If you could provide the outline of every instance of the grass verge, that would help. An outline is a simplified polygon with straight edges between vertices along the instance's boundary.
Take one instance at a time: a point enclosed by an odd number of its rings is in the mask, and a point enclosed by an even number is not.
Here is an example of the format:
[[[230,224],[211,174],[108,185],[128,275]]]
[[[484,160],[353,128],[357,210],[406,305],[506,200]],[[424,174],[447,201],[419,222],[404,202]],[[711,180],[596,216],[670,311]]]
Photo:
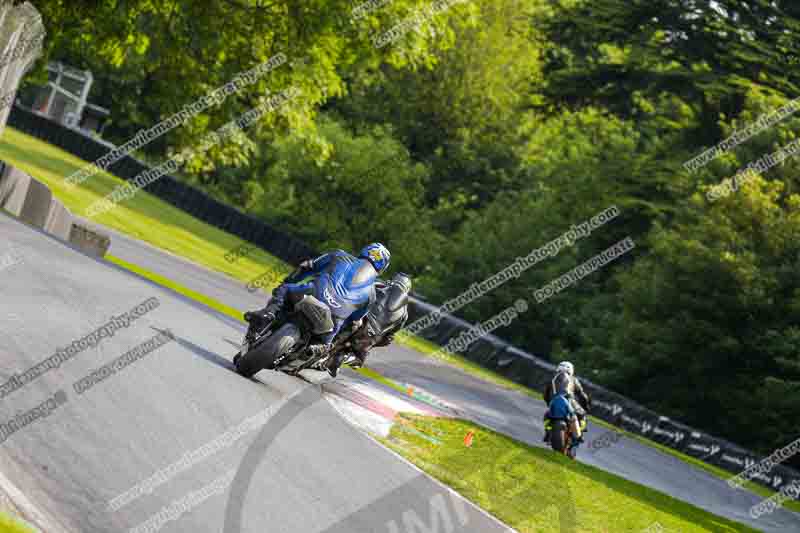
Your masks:
[[[519,392],[543,401],[543,396],[538,392],[498,374],[475,363],[460,355],[442,352],[440,347],[434,343],[412,335],[398,336],[399,341],[404,345],[421,353],[428,355],[460,369],[467,373],[490,382],[501,387]],[[725,469],[709,464],[679,451],[626,430],[593,416],[589,416],[590,421],[598,425],[623,434],[628,437],[703,470],[721,479],[727,480],[735,475]],[[776,494],[776,492],[762,485],[752,481],[747,481],[743,484],[744,488],[766,499]],[[784,503],[784,507],[792,511],[800,512],[800,501],[789,500]]]
[[[292,270],[289,265],[260,249],[256,248],[246,256],[234,262],[225,259],[226,253],[245,243],[245,241],[201,221],[144,191],[139,191],[134,197],[118,205],[113,209],[92,219],[98,223],[219,272],[245,282],[263,276],[267,291],[275,286]],[[0,140],[0,159],[28,173],[47,185],[59,200],[76,215],[83,216],[87,207],[111,192],[117,186],[122,185],[124,181],[106,172],[100,171],[79,186],[68,187],[63,179],[88,164],[61,149],[8,127]]]
[[[146,279],[171,290],[187,298],[191,299],[232,318],[244,322],[242,312],[226,305],[214,299],[192,290],[170,279],[148,270],[142,267],[123,260],[108,253],[104,259]]]
[[[755,532],[752,528],[717,516],[669,496],[587,465],[569,460],[551,451],[532,447],[466,421],[402,414],[402,424],[394,427],[383,443],[428,473],[521,533],[561,531],[560,519],[568,523],[570,515],[574,516],[575,531],[598,533],[639,532],[659,523],[665,532]],[[465,446],[464,438],[469,431],[474,432],[472,446]]]
[[[0,512],[0,533],[36,533],[35,529],[9,515]]]

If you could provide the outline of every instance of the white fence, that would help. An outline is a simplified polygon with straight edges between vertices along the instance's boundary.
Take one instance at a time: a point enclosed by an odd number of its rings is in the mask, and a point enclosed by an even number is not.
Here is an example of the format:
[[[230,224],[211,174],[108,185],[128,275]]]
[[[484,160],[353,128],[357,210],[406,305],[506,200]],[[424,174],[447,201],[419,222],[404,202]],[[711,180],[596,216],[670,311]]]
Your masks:
[[[15,6],[6,0],[0,0],[0,135],[2,135],[22,78],[33,65],[36,59],[42,53],[42,43],[45,36],[45,31],[40,14],[30,2]]]

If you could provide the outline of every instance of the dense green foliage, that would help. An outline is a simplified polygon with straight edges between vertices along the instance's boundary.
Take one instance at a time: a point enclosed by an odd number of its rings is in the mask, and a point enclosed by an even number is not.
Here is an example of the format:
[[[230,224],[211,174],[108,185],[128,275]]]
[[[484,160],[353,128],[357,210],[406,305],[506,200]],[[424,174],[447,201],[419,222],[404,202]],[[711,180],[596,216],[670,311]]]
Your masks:
[[[800,421],[800,204],[797,160],[789,159],[726,199],[708,202],[705,191],[758,158],[792,141],[800,131],[800,118],[788,117],[691,174],[683,163],[800,94],[799,4],[781,0],[475,0],[456,3],[392,44],[376,49],[370,37],[393,27],[426,2],[396,0],[356,21],[348,20],[355,3],[341,0],[203,0],[109,0],[81,3],[51,0],[37,2],[48,28],[48,57],[93,70],[99,82],[93,100],[113,109],[112,140],[121,142],[281,50],[293,61],[145,148],[147,158],[164,157],[255,105],[265,92],[299,86],[304,97],[224,146],[216,147],[184,168],[184,177],[220,198],[300,236],[319,247],[354,248],[374,238],[384,241],[395,253],[394,267],[416,275],[418,290],[432,301],[445,301],[611,205],[621,209],[620,217],[458,312],[469,320],[483,320],[537,289],[626,236],[637,242],[635,250],[530,311],[500,334],[542,356],[575,361],[579,373],[685,421],[765,452],[792,441]]]

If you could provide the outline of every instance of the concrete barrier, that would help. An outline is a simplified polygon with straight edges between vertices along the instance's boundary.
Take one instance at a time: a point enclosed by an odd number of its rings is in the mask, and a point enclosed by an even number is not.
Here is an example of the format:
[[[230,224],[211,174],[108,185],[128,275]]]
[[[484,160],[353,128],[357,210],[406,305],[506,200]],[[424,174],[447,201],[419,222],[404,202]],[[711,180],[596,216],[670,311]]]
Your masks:
[[[110,237],[83,223],[79,222],[72,222],[69,238],[69,242],[85,253],[100,258],[104,257],[110,246]]]
[[[6,164],[0,178],[0,207],[12,214],[19,216],[24,204],[31,178],[23,172],[11,166]]]
[[[70,243],[83,252],[96,257],[104,257],[110,246],[110,237],[99,230],[81,221],[77,221],[70,211],[55,197],[47,186],[22,171],[4,163],[0,177],[0,207],[28,224],[41,229],[57,238]]]
[[[18,169],[7,166],[0,181],[0,206],[23,221],[35,227],[44,229],[49,215],[53,197],[49,188]]]
[[[44,231],[64,241],[69,241],[72,226],[74,218],[69,210],[58,200],[54,198],[52,199],[48,217],[44,227]]]
[[[29,185],[25,200],[21,212],[18,216],[22,221],[40,229],[44,229],[49,215],[53,199],[52,193],[48,187],[35,179],[31,179]]]

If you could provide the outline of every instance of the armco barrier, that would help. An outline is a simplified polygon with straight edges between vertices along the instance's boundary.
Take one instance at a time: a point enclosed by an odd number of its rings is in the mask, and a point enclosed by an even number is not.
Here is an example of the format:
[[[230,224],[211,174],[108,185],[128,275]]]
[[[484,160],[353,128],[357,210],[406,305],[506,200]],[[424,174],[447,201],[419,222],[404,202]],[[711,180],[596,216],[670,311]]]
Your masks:
[[[759,455],[660,415],[620,395],[586,380],[581,380],[593,400],[592,414],[608,422],[736,474],[763,458]],[[147,191],[203,221],[257,245],[289,263],[296,264],[302,259],[316,255],[315,250],[299,240],[276,230],[259,220],[242,213],[169,176],[165,176],[147,187]],[[554,374],[555,366],[541,359],[514,347],[494,335],[487,335],[471,345],[463,355],[481,365],[535,390],[542,390]],[[105,155],[113,147],[16,106],[8,122],[13,127],[57,146],[87,161],[93,161]],[[420,332],[421,336],[441,345],[473,325],[454,316],[443,316],[440,323]],[[800,473],[780,465],[767,474],[754,477],[754,481],[778,490],[800,478]],[[124,157],[109,169],[123,179],[130,180],[148,167],[131,157]],[[409,309],[409,323],[436,307],[411,297]]]

